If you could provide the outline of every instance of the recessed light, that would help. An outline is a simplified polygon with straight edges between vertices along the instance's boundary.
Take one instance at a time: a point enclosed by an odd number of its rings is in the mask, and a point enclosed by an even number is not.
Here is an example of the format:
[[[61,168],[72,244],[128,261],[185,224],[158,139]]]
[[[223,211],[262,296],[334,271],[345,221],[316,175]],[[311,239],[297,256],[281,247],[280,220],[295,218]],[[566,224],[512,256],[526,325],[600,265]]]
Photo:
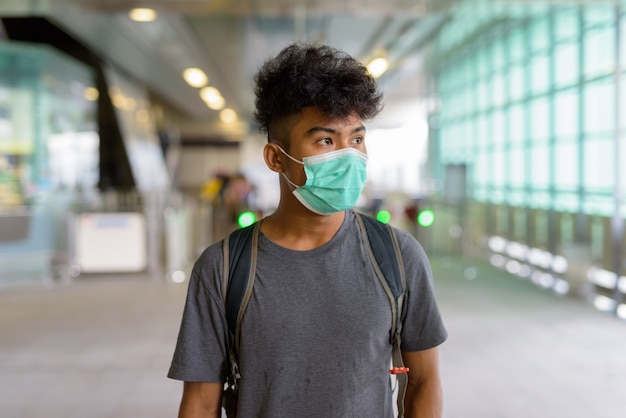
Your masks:
[[[133,8],[129,13],[129,17],[133,20],[139,22],[149,22],[153,21],[157,18],[157,14],[154,9],[146,8]]]

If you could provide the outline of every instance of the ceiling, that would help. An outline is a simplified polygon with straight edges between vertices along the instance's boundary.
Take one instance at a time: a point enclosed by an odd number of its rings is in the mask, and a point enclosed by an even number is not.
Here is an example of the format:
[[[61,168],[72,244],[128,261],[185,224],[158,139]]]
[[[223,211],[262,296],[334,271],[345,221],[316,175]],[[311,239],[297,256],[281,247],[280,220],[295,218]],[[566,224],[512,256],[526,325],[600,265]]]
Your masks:
[[[253,95],[253,76],[261,63],[294,40],[312,40],[321,41],[344,50],[365,63],[376,55],[385,54],[390,62],[390,69],[380,78],[379,83],[385,95],[385,116],[379,123],[394,124],[395,109],[401,109],[407,101],[414,101],[425,95],[426,87],[422,72],[422,46],[445,23],[450,8],[456,0],[231,0],[43,0],[28,2],[21,0],[3,0],[0,9],[2,15],[42,15],[63,28],[98,54],[147,86],[150,91],[180,112],[191,126],[195,123],[204,128],[209,124],[218,126],[217,112],[208,108],[200,98],[198,89],[188,86],[182,79],[182,71],[188,67],[200,67],[209,76],[209,85],[217,87],[225,98],[226,105],[238,113],[244,133],[252,127]],[[137,24],[128,18],[127,11],[133,7],[153,7],[158,13],[157,21]]]

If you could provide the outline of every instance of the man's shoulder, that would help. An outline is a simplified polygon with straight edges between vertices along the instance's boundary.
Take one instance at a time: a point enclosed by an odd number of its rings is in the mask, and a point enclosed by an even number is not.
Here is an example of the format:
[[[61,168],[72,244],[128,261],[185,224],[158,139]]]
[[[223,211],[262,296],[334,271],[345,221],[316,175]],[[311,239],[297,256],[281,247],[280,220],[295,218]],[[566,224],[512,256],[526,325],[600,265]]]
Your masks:
[[[194,264],[194,269],[203,269],[219,267],[222,265],[223,251],[222,249],[223,239],[221,239],[207,246],[200,254],[197,258]]]

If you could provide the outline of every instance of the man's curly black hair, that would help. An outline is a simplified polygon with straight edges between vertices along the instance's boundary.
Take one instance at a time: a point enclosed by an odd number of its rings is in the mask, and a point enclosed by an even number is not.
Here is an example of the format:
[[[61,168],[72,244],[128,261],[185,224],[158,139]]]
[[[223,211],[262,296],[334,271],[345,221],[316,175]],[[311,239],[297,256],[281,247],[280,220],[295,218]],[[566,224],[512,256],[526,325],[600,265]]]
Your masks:
[[[255,76],[255,92],[256,96],[254,117],[259,124],[262,132],[269,133],[272,124],[283,118],[297,114],[304,108],[311,106],[316,107],[331,118],[339,118],[357,115],[363,120],[371,119],[382,110],[382,94],[378,89],[376,82],[364,65],[346,53],[330,46],[296,42],[286,47],[276,57],[266,61]]]

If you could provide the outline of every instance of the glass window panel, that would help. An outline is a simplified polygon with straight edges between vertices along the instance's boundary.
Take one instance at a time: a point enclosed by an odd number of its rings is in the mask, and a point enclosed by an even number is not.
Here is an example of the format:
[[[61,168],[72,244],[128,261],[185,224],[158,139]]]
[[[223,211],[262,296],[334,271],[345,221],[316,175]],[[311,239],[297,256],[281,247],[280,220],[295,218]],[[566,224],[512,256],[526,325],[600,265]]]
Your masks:
[[[507,201],[510,205],[514,205],[520,206],[525,205],[525,193],[522,191],[513,191],[507,194]]]
[[[557,211],[574,212],[578,210],[579,206],[579,197],[577,193],[557,193],[555,197],[554,203],[554,207]],[[570,234],[574,232],[568,228],[566,234],[563,234],[563,227],[565,222],[562,222],[561,228],[562,234],[560,235],[566,235],[567,238]],[[572,241],[569,237],[566,242]]]
[[[579,31],[578,12],[578,8],[569,8],[561,7],[556,11],[554,22],[555,40],[576,39]]]
[[[535,208],[542,209],[546,209],[551,207],[551,197],[549,193],[544,191],[534,191],[530,197],[529,206]]]
[[[449,131],[450,129],[448,124],[446,124],[441,126],[439,130],[439,141],[441,153],[442,156],[445,156],[447,149],[447,145],[449,141]]]
[[[550,7],[552,3],[553,2],[539,1],[532,1],[528,2],[525,2],[527,11],[536,15],[542,16],[546,14],[548,11],[548,7]]]
[[[494,47],[492,41],[485,46],[485,63],[484,63],[486,67],[484,74],[489,77],[491,74],[494,68],[493,59],[494,61]]]
[[[490,183],[490,170],[489,157],[492,156],[485,153],[480,153],[476,155],[476,157],[474,166],[475,170],[474,175],[474,179],[477,184],[481,184],[485,185]]]
[[[586,140],[583,146],[584,151],[583,154],[584,180],[583,188],[587,189],[606,190],[612,191],[614,186],[615,170],[614,160],[613,156],[614,152],[614,143],[613,138],[609,138]]]
[[[505,59],[504,51],[503,42],[499,41],[500,42],[492,42],[491,45],[491,51],[490,51],[492,63],[492,69],[496,71],[504,67]]]
[[[506,95],[505,84],[505,78],[502,71],[498,71],[493,77],[492,91],[493,103],[494,106],[499,106],[503,104],[505,100]]]
[[[478,134],[477,141],[478,147],[480,151],[478,152],[482,152],[487,149],[489,141],[489,136],[490,130],[488,125],[490,118],[488,118],[486,114],[480,114],[477,119],[478,129],[477,136]]]
[[[464,116],[466,108],[465,95],[465,86],[461,86],[457,89],[456,98],[456,110],[455,117],[460,117]]]
[[[622,196],[626,196],[626,137],[623,132],[620,139],[620,144],[621,148],[620,149],[618,166],[620,171],[620,189],[622,192]],[[624,203],[626,206],[626,199]]]
[[[548,21],[547,17],[541,17],[534,20],[530,27],[531,45],[530,43],[531,51],[532,52],[542,51],[548,48],[549,40]]]
[[[472,54],[472,56],[468,58],[467,65],[467,83],[471,86],[473,86],[476,82],[478,78],[477,75],[477,69],[476,60],[474,56]]]
[[[593,26],[598,25],[609,25],[613,24],[614,19],[613,14],[614,6],[609,4],[591,5],[587,4],[583,9],[584,23],[585,27]]]
[[[455,91],[462,87],[465,83],[464,79],[463,60],[458,59],[453,63],[454,69],[452,75],[453,79],[452,86]]]
[[[490,201],[493,203],[503,203],[506,195],[504,190],[502,189],[496,188],[498,189],[492,189],[490,196]]]
[[[450,69],[448,72],[448,91],[451,95],[456,93],[456,88],[457,70],[454,62],[450,64]]]
[[[525,32],[521,27],[512,31],[510,35],[509,42],[509,56],[510,62],[516,62],[524,59],[526,55],[525,45],[524,40]]]
[[[532,187],[535,188],[547,187],[550,182],[550,158],[548,145],[542,144],[537,144],[530,150],[531,156],[531,177]]]
[[[455,91],[457,82],[456,83],[457,75],[457,68],[454,62],[449,62],[448,64],[448,68],[449,68],[447,72],[448,80],[448,84],[449,92],[452,93]]]
[[[439,69],[437,75],[437,80],[436,80],[440,94],[444,94],[448,89],[447,87],[447,83],[448,77],[447,76],[448,72],[443,69]]]
[[[620,82],[620,92],[621,106],[620,123],[620,127],[622,131],[626,128],[626,116],[625,118],[626,112],[626,74],[623,73]]]
[[[509,75],[510,79],[508,85],[509,90],[510,100],[513,101],[521,99],[525,96],[526,91],[525,80],[525,67],[522,63],[511,66]]]
[[[452,97],[454,97],[452,108],[452,117],[456,120],[460,117],[462,116],[463,104],[463,99],[461,90],[457,90],[456,94]]]
[[[522,19],[527,17],[526,3],[520,2],[518,3],[500,3],[505,9],[508,16],[515,19]]]
[[[557,137],[573,137],[577,135],[579,130],[578,94],[578,90],[574,89],[569,89],[571,90],[562,91],[556,94],[555,99],[555,106],[554,108],[555,116],[554,120],[555,124],[555,133]]]
[[[456,86],[456,69],[454,65],[454,63],[449,63],[449,68],[447,71],[447,83],[448,91],[450,94],[454,94]]]
[[[492,184],[499,186],[504,186],[507,176],[506,167],[507,167],[505,155],[504,151],[500,149],[495,149],[491,156],[492,160],[493,171]]]
[[[590,77],[612,73],[614,66],[614,47],[615,43],[614,34],[614,29],[612,28],[605,28],[588,31],[585,35],[584,44],[584,73],[586,77]]]
[[[611,81],[612,80],[596,82],[587,84],[584,89],[584,126],[585,132],[590,134],[611,132],[614,128],[614,119],[613,110],[614,92]]]
[[[485,187],[475,187],[473,190],[472,197],[476,200],[480,202],[486,202],[488,198],[489,194],[489,189]]]
[[[555,189],[571,189],[578,186],[579,175],[578,144],[575,142],[559,142],[555,144],[554,152],[555,178]]]
[[[475,146],[475,119],[471,118],[466,118],[464,125],[465,126],[464,135],[466,147],[466,152],[468,157],[472,157],[471,156]]]
[[[475,110],[475,95],[476,97],[475,89],[475,85],[472,81],[466,88],[465,91],[465,96],[464,100],[465,104],[464,109],[464,116],[467,117],[471,115]]]
[[[626,16],[622,15],[620,22],[620,43],[621,63],[621,67],[623,70],[625,66],[626,68]]]
[[[463,118],[466,116],[467,110],[467,92],[465,88],[464,87],[460,87],[457,94],[457,104],[456,117],[459,118]]]
[[[524,148],[519,147],[515,147],[510,149],[510,184],[517,186],[522,186],[526,184],[526,162],[525,157],[526,153]]]
[[[550,77],[548,56],[544,54],[532,56],[531,67],[531,89],[533,93],[542,93],[547,91],[549,86]]]
[[[445,94],[441,94],[440,99],[438,113],[438,119],[443,123],[447,122],[448,117],[448,113],[447,111],[449,104],[448,96]]]
[[[544,140],[549,137],[549,103],[547,97],[543,97],[536,99],[530,104],[531,108],[530,134],[533,141]]]
[[[485,90],[486,96],[485,94],[484,101],[485,109],[490,109],[493,105],[493,77],[488,77],[485,81]]]
[[[487,72],[491,69],[488,65],[487,60],[487,53],[485,48],[480,48],[476,53],[476,60],[477,74],[479,77],[483,77],[487,75]]]
[[[572,85],[578,82],[580,70],[579,67],[579,45],[576,43],[564,43],[556,46],[555,57],[555,84],[558,86]]]
[[[510,107],[509,125],[509,137],[512,143],[517,143],[522,142],[526,136],[526,132],[524,108],[521,104],[517,104]]]
[[[583,211],[588,214],[593,214],[605,216],[613,216],[615,204],[612,196],[590,196],[585,199],[583,203]]]
[[[465,128],[464,122],[460,121],[455,127],[453,132],[454,138],[454,145],[453,149],[451,153],[456,161],[462,159],[465,153],[465,144],[466,138],[464,134]]]
[[[488,95],[487,80],[483,79],[479,81],[477,91],[477,110],[482,110],[486,109],[488,103],[488,99],[489,93]]]
[[[447,100],[445,107],[444,114],[445,112],[445,119],[446,123],[448,123],[454,120],[455,116],[456,98],[454,95],[450,95],[449,100]]]
[[[465,59],[461,58],[456,60],[455,83],[455,88],[457,89],[464,88],[467,83],[468,77],[469,72],[467,62]]]
[[[493,133],[492,137],[493,139],[492,143],[497,146],[502,145],[505,141],[505,122],[504,113],[502,109],[498,109],[493,112]]]

